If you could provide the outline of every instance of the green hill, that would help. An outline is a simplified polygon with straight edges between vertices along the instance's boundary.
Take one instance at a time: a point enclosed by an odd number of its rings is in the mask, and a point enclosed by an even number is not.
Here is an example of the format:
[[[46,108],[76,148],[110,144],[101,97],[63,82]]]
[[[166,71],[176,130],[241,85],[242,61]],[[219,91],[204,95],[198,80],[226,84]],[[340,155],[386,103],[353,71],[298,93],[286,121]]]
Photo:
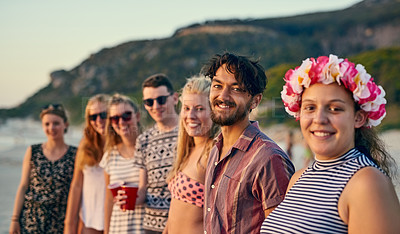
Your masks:
[[[270,80],[265,96],[266,103],[273,98],[279,99],[284,71],[291,67],[299,65],[303,59],[332,53],[342,57],[349,57],[365,65],[367,69],[386,89],[389,102],[394,106],[399,105],[399,85],[394,85],[399,71],[398,65],[400,41],[400,2],[396,0],[366,0],[349,8],[340,11],[324,12],[281,18],[211,21],[178,29],[174,35],[168,38],[153,40],[130,41],[111,48],[105,48],[90,56],[80,64],[68,71],[64,70],[55,71],[50,74],[50,82],[20,105],[14,108],[0,110],[0,119],[6,119],[12,117],[37,117],[40,107],[48,103],[62,102],[69,111],[72,123],[80,123],[83,119],[83,110],[89,96],[102,92],[111,94],[117,92],[132,96],[139,104],[141,99],[141,83],[147,76],[161,72],[167,74],[172,80],[177,90],[184,84],[186,78],[198,73],[205,62],[214,54],[229,51],[259,59],[261,64],[266,68]],[[277,106],[272,122],[281,122],[287,119]],[[391,126],[396,126],[397,119]]]
[[[397,77],[400,72],[400,47],[392,47],[394,48],[381,49],[365,52],[349,57],[349,60],[355,63],[364,65],[368,73],[371,74],[375,81],[377,83],[383,87],[386,93],[387,105],[387,115],[382,123],[381,129],[384,130],[394,128],[400,128],[400,81]],[[267,71],[268,83],[267,88],[264,93],[264,103],[270,103],[271,108],[261,114],[260,118],[263,125],[267,125],[284,122],[292,125],[297,126],[293,118],[286,114],[284,110],[283,104],[280,98],[280,93],[284,84],[283,78],[287,70],[299,66],[302,62],[301,61],[291,64],[283,64],[273,67]]]

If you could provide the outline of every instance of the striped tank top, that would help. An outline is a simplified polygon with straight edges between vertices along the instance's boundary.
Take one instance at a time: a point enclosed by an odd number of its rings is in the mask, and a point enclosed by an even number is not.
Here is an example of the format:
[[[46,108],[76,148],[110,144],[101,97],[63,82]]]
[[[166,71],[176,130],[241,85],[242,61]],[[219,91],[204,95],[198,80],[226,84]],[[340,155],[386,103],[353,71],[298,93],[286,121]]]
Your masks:
[[[316,161],[302,174],[298,180],[287,193],[285,198],[280,204],[264,221],[261,228],[261,233],[348,233],[348,226],[341,219],[338,212],[338,203],[341,193],[352,176],[359,170],[364,167],[371,166],[379,168],[373,162],[357,149],[353,148],[345,154],[337,159],[324,161]]]

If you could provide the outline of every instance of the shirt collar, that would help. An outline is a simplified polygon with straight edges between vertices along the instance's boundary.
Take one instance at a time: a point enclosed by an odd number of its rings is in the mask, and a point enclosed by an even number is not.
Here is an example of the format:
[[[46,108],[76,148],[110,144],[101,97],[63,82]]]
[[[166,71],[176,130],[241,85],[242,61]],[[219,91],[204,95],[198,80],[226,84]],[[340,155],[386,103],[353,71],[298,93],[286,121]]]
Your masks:
[[[250,125],[246,127],[246,128],[238,139],[232,147],[242,151],[247,151],[250,145],[250,144],[254,138],[259,132],[260,131],[258,121],[250,121]],[[222,132],[214,139],[216,142],[219,146],[222,142],[223,137]]]

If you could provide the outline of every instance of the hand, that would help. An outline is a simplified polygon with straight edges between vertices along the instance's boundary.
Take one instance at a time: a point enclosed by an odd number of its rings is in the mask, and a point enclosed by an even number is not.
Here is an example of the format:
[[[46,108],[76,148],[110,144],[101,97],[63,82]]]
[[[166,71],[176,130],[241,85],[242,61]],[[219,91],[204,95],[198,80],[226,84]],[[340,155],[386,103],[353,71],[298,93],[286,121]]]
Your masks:
[[[18,221],[11,221],[9,232],[9,234],[19,234],[21,233],[20,229],[20,225]]]
[[[123,190],[118,190],[118,194],[117,195],[114,199],[115,204],[119,206],[122,210],[121,206],[126,204],[126,202],[127,196],[125,191]],[[123,211],[125,211],[124,209]]]

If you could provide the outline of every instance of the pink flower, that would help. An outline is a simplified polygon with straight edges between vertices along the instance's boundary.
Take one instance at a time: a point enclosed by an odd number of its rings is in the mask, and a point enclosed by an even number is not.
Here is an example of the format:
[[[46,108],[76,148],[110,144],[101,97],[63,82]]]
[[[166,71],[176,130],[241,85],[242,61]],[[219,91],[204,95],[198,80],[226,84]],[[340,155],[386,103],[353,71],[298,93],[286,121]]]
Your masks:
[[[355,65],[346,59],[339,58],[335,55],[328,56],[319,56],[316,61],[314,58],[309,58],[303,61],[301,65],[293,70],[291,69],[286,72],[284,79],[286,83],[283,88],[281,95],[286,111],[291,115],[299,119],[299,115],[301,102],[301,96],[304,89],[315,83],[330,84],[336,81],[339,85],[343,85],[353,93],[353,97],[356,103],[360,105],[361,109],[368,113],[367,127],[375,126],[379,125],[381,121],[386,115],[385,106],[386,102],[385,93],[382,87],[375,84],[370,74],[369,75],[361,64]]]
[[[368,92],[369,95],[364,98],[360,98],[360,104],[362,104],[366,102],[373,101],[381,94],[381,89],[374,83],[372,79],[366,84],[366,90],[367,88]]]
[[[284,103],[286,111],[291,115],[295,117],[297,117],[299,114],[300,107],[299,104],[300,103],[299,99],[299,95],[294,93],[288,85],[288,83],[287,83],[281,92],[281,97]]]
[[[355,68],[354,64],[345,59],[339,66],[341,75],[340,77],[337,77],[337,81],[339,85],[343,82],[344,86],[352,92],[357,88],[357,84],[354,82],[354,78],[358,73],[358,72]]]
[[[368,115],[368,121],[366,125],[367,127],[376,126],[380,124],[382,120],[386,115],[385,104],[381,104],[383,105],[380,105],[378,110],[374,112],[370,112]]]
[[[364,110],[368,112],[374,112],[378,110],[382,104],[386,104],[386,99],[384,98],[385,94],[385,92],[381,86],[377,86],[374,82],[373,84],[372,79],[367,85],[367,86],[370,90],[371,95],[367,98],[366,99],[362,99],[358,102],[363,110]]]

